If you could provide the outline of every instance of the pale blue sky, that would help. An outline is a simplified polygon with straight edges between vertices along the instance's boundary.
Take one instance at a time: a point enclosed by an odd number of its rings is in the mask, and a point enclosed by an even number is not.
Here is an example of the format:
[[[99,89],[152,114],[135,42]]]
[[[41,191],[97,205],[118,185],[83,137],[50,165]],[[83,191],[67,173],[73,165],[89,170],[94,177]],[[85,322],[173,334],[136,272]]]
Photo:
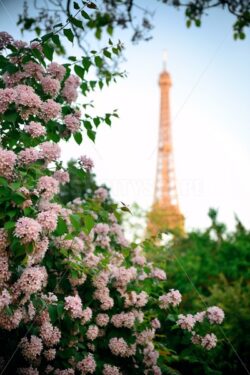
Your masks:
[[[205,17],[201,28],[186,29],[183,13],[162,5],[152,0],[136,1],[155,9],[153,40],[133,47],[129,41],[129,32],[118,32],[113,38],[120,38],[127,46],[125,68],[129,77],[101,93],[96,93],[93,97],[96,101],[96,110],[100,113],[118,108],[121,118],[114,123],[111,129],[104,126],[100,129],[95,146],[87,141],[80,148],[71,143],[63,147],[65,160],[84,153],[88,154],[94,159],[98,181],[109,184],[116,199],[130,204],[135,200],[144,207],[149,207],[152,201],[156,158],[159,110],[159,98],[158,77],[162,67],[162,51],[166,48],[168,56],[168,69],[172,77],[171,105],[176,171],[180,205],[185,216],[187,227],[203,227],[208,223],[207,214],[209,207],[220,208],[220,218],[232,228],[234,212],[238,215],[246,225],[250,228],[250,175],[249,171],[250,155],[250,33],[245,41],[235,42],[232,37],[232,16],[226,12],[213,10]],[[1,0],[0,5],[1,12],[0,19],[1,28],[17,36],[17,30],[14,24],[18,8],[23,3],[18,1],[18,7],[11,1]]]

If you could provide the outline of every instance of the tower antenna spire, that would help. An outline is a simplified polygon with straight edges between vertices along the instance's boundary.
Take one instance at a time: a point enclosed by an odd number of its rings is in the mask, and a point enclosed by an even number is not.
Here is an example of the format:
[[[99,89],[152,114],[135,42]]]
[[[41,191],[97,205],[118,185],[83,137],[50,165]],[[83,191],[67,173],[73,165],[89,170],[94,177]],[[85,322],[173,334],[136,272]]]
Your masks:
[[[164,71],[168,70],[166,69],[167,65],[167,52],[165,49],[163,52],[163,71]]]

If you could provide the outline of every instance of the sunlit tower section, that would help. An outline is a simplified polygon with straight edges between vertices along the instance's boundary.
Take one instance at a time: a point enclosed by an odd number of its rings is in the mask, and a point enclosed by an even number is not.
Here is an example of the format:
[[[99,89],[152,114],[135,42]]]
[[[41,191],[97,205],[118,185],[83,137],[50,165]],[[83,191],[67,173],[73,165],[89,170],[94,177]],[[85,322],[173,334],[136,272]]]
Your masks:
[[[163,70],[159,77],[160,95],[160,118],[158,142],[157,164],[154,197],[152,208],[148,215],[148,223],[147,227],[148,231],[151,235],[155,235],[161,231],[169,230],[180,234],[184,233],[184,217],[181,213],[179,208],[176,184],[174,163],[173,154],[173,148],[171,132],[170,99],[169,101],[170,89],[172,84],[170,75],[167,71],[166,66],[166,53],[163,60]]]

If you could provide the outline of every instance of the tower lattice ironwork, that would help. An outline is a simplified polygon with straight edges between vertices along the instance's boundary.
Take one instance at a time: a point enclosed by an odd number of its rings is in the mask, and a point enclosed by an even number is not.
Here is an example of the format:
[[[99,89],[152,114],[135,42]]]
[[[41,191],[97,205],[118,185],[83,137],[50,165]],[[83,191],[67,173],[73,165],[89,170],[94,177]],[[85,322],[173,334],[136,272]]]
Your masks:
[[[173,154],[173,148],[171,132],[170,102],[169,98],[170,90],[172,84],[170,75],[166,69],[166,62],[164,62],[163,70],[159,77],[160,95],[160,118],[158,144],[157,166],[156,175],[154,195],[154,202],[151,210],[148,216],[148,230],[151,234],[155,235],[163,230],[170,230],[180,233],[184,233],[184,217],[181,213],[178,202]]]

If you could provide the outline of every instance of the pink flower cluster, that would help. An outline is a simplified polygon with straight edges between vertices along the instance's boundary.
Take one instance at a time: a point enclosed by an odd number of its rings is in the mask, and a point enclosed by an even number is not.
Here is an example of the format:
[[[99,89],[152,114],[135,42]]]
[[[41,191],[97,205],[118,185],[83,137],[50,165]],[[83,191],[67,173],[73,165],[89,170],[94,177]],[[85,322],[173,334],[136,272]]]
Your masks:
[[[160,308],[162,309],[166,309],[171,305],[175,307],[181,303],[182,297],[179,291],[177,290],[171,289],[168,293],[159,297]]]
[[[108,224],[104,223],[99,223],[95,225],[94,230],[96,234],[103,235],[107,235],[109,232],[109,228]]]
[[[27,148],[19,152],[18,156],[18,160],[20,165],[28,165],[33,163],[37,161],[40,157],[39,151],[38,151],[33,147],[29,147],[31,148]]]
[[[31,135],[32,138],[35,138],[43,136],[46,134],[46,130],[45,129],[42,125],[41,123],[32,121],[29,124],[24,126],[24,131]]]
[[[151,273],[151,275],[152,277],[157,279],[160,280],[166,280],[167,277],[165,271],[163,270],[158,268],[154,268]]]
[[[65,300],[64,309],[69,312],[69,313],[74,319],[77,318],[81,318],[82,316],[82,302],[79,296],[77,295],[73,296],[71,296],[65,297]]]
[[[66,70],[64,66],[57,63],[55,62],[53,62],[48,66],[47,71],[52,77],[59,80],[60,81],[64,78],[66,71]]]
[[[12,298],[10,294],[7,289],[3,289],[0,295],[0,311],[7,306],[12,302]]]
[[[154,347],[153,343],[149,342],[145,348],[144,347],[143,354],[144,358],[143,359],[144,364],[148,367],[152,367],[156,365],[158,360],[159,354],[154,348]]]
[[[24,78],[33,77],[37,80],[41,80],[45,71],[43,67],[40,65],[32,61],[28,61],[23,67],[24,72],[23,76]]]
[[[126,293],[122,296],[125,298],[125,304],[124,304],[126,308],[131,306],[138,307],[140,308],[145,306],[147,304],[149,296],[148,295],[145,291],[139,292],[141,293],[136,293],[135,291],[131,291],[133,292]]]
[[[107,189],[106,189],[102,187],[98,188],[94,193],[95,198],[99,201],[102,202],[103,202],[107,199],[108,195],[108,193]]]
[[[153,340],[155,336],[155,330],[153,329],[146,329],[136,335],[137,338],[136,339],[137,344],[143,345],[144,346],[148,345],[149,342],[153,341]]]
[[[125,327],[128,328],[132,328],[134,325],[135,321],[135,317],[132,311],[127,313],[121,312],[123,313],[113,315],[111,319],[112,324],[117,328]]]
[[[6,47],[8,45],[9,45],[13,44],[14,40],[12,36],[6,32],[0,32],[0,49],[2,49]]]
[[[26,368],[19,368],[18,370],[18,374],[23,375],[39,375],[39,373],[37,369],[32,367],[31,365],[30,367]]]
[[[217,338],[213,333],[209,334],[207,334],[203,337],[194,332],[193,331],[191,340],[193,344],[202,346],[204,348],[208,350],[210,350],[215,347],[216,347],[217,342]]]
[[[41,158],[45,159],[45,161],[49,162],[56,161],[60,156],[61,152],[60,147],[55,143],[49,142],[45,142],[41,144],[40,145],[40,150]]]
[[[18,294],[21,292],[29,296],[30,295],[39,291],[41,291],[44,286],[46,286],[48,277],[46,269],[44,266],[35,266],[33,267],[29,267],[24,270],[20,277],[15,286],[16,293]]]
[[[40,355],[42,351],[43,348],[42,341],[39,337],[32,335],[30,339],[30,341],[25,337],[21,339],[20,346],[22,353],[23,356],[29,361],[33,361],[37,359]]]
[[[74,134],[80,130],[81,123],[79,119],[75,116],[71,114],[64,116],[64,122],[66,126],[66,127],[70,132]]]
[[[49,349],[43,352],[44,357],[48,360],[46,361],[51,361],[55,359],[56,355],[56,349]]]
[[[29,86],[25,85],[19,85],[15,87],[16,95],[16,97],[15,102],[18,109],[22,118],[26,119],[27,118],[31,115],[37,115],[42,107],[42,102],[39,96],[35,93],[33,88]]]
[[[213,333],[211,334],[207,334],[202,338],[201,342],[201,346],[208,350],[209,350],[215,347],[217,343],[217,339],[215,335]]]
[[[104,364],[104,365],[102,373],[104,375],[121,375],[120,369],[118,367],[109,365],[110,364]]]
[[[86,156],[84,155],[79,158],[79,162],[82,168],[86,170],[88,172],[89,172],[93,169],[94,165],[93,161],[89,158]]]
[[[15,165],[17,159],[16,154],[12,151],[10,151],[4,150],[0,148],[0,176],[7,178],[5,179],[11,180],[12,179]]]
[[[128,345],[124,339],[123,338],[119,338],[113,337],[115,338],[111,338],[109,342],[109,347],[113,355],[114,354],[116,356],[125,357],[129,357],[134,355],[136,351],[136,345]]]
[[[136,268],[132,267],[128,268],[122,267],[113,267],[112,271],[112,275],[115,279],[116,280],[115,285],[116,287],[125,288],[129,282],[136,279],[137,273],[137,272]]]
[[[60,330],[56,327],[53,327],[53,326],[50,322],[46,320],[41,326],[40,329],[40,335],[45,345],[49,347],[53,346],[59,343],[59,342],[61,338],[61,334]]]
[[[59,192],[59,184],[57,180],[50,176],[42,176],[38,181],[37,187],[37,191],[42,195],[40,196],[46,199],[50,199],[56,194]]]
[[[7,231],[3,228],[0,228],[0,253],[5,251],[9,243],[8,239],[8,235]]]
[[[0,275],[0,287],[4,287],[6,280],[7,282],[10,277],[9,266],[8,258],[7,254],[2,254],[0,257],[0,263],[1,267],[0,270],[1,270]]]
[[[48,94],[49,95],[53,96],[53,97],[58,95],[60,88],[60,82],[56,79],[52,78],[48,76],[46,76],[41,78],[41,83],[44,93]]]
[[[93,315],[91,308],[88,307],[86,308],[82,311],[81,323],[84,324],[86,324],[88,322],[92,319],[92,315]]]
[[[77,94],[77,88],[79,87],[80,83],[80,81],[78,77],[74,75],[70,75],[65,81],[63,90],[62,91],[62,95],[68,103],[72,103],[72,102],[76,101],[78,95]]]
[[[98,326],[94,325],[90,325],[87,330],[86,335],[87,338],[92,341],[96,339],[98,336],[99,330]]]
[[[52,99],[48,99],[47,101],[43,102],[40,106],[40,116],[45,122],[49,122],[47,121],[58,118],[61,112],[61,108],[60,104],[56,102]]]
[[[215,323],[216,324],[221,324],[223,322],[225,315],[223,310],[216,306],[213,306],[208,308],[206,314],[208,319],[211,324]]]
[[[19,308],[14,311],[14,312],[11,316],[2,311],[0,314],[0,327],[3,329],[10,331],[17,328],[19,325],[21,321],[23,316],[22,312],[23,311]]]
[[[110,297],[109,290],[107,287],[103,287],[101,288],[97,288],[94,293],[94,299],[99,300],[101,304],[100,308],[105,311],[111,309],[114,305],[114,300]]]
[[[192,330],[196,322],[195,318],[191,314],[187,314],[186,316],[182,314],[181,313],[178,317],[177,324],[178,325],[183,329],[190,331]]]
[[[109,321],[109,317],[108,315],[103,313],[99,313],[96,317],[96,321],[95,319],[97,325],[101,327],[106,327],[108,325]]]
[[[54,172],[53,177],[55,179],[62,185],[63,185],[69,182],[70,180],[68,172],[62,170],[58,170]]]
[[[140,248],[138,247],[137,246],[134,250],[134,255],[132,259],[132,262],[136,265],[142,266],[146,263],[146,259],[144,255],[142,255],[142,252]]]
[[[83,360],[77,363],[77,369],[82,372],[81,373],[82,375],[89,374],[87,373],[91,374],[95,373],[96,367],[96,363],[94,359],[93,354],[91,354],[89,353]]]
[[[57,225],[57,221],[58,217],[56,213],[52,210],[47,210],[49,211],[43,211],[38,214],[37,219],[38,223],[41,225],[42,229],[49,232],[53,232],[56,229]]]
[[[11,103],[15,102],[16,98],[17,95],[15,90],[11,88],[6,88],[4,89],[0,89],[0,113],[4,113],[8,108]]]
[[[14,235],[20,239],[23,244],[28,243],[33,241],[37,241],[40,234],[42,230],[42,228],[38,221],[28,217],[22,217],[21,219],[20,217],[16,223]]]

